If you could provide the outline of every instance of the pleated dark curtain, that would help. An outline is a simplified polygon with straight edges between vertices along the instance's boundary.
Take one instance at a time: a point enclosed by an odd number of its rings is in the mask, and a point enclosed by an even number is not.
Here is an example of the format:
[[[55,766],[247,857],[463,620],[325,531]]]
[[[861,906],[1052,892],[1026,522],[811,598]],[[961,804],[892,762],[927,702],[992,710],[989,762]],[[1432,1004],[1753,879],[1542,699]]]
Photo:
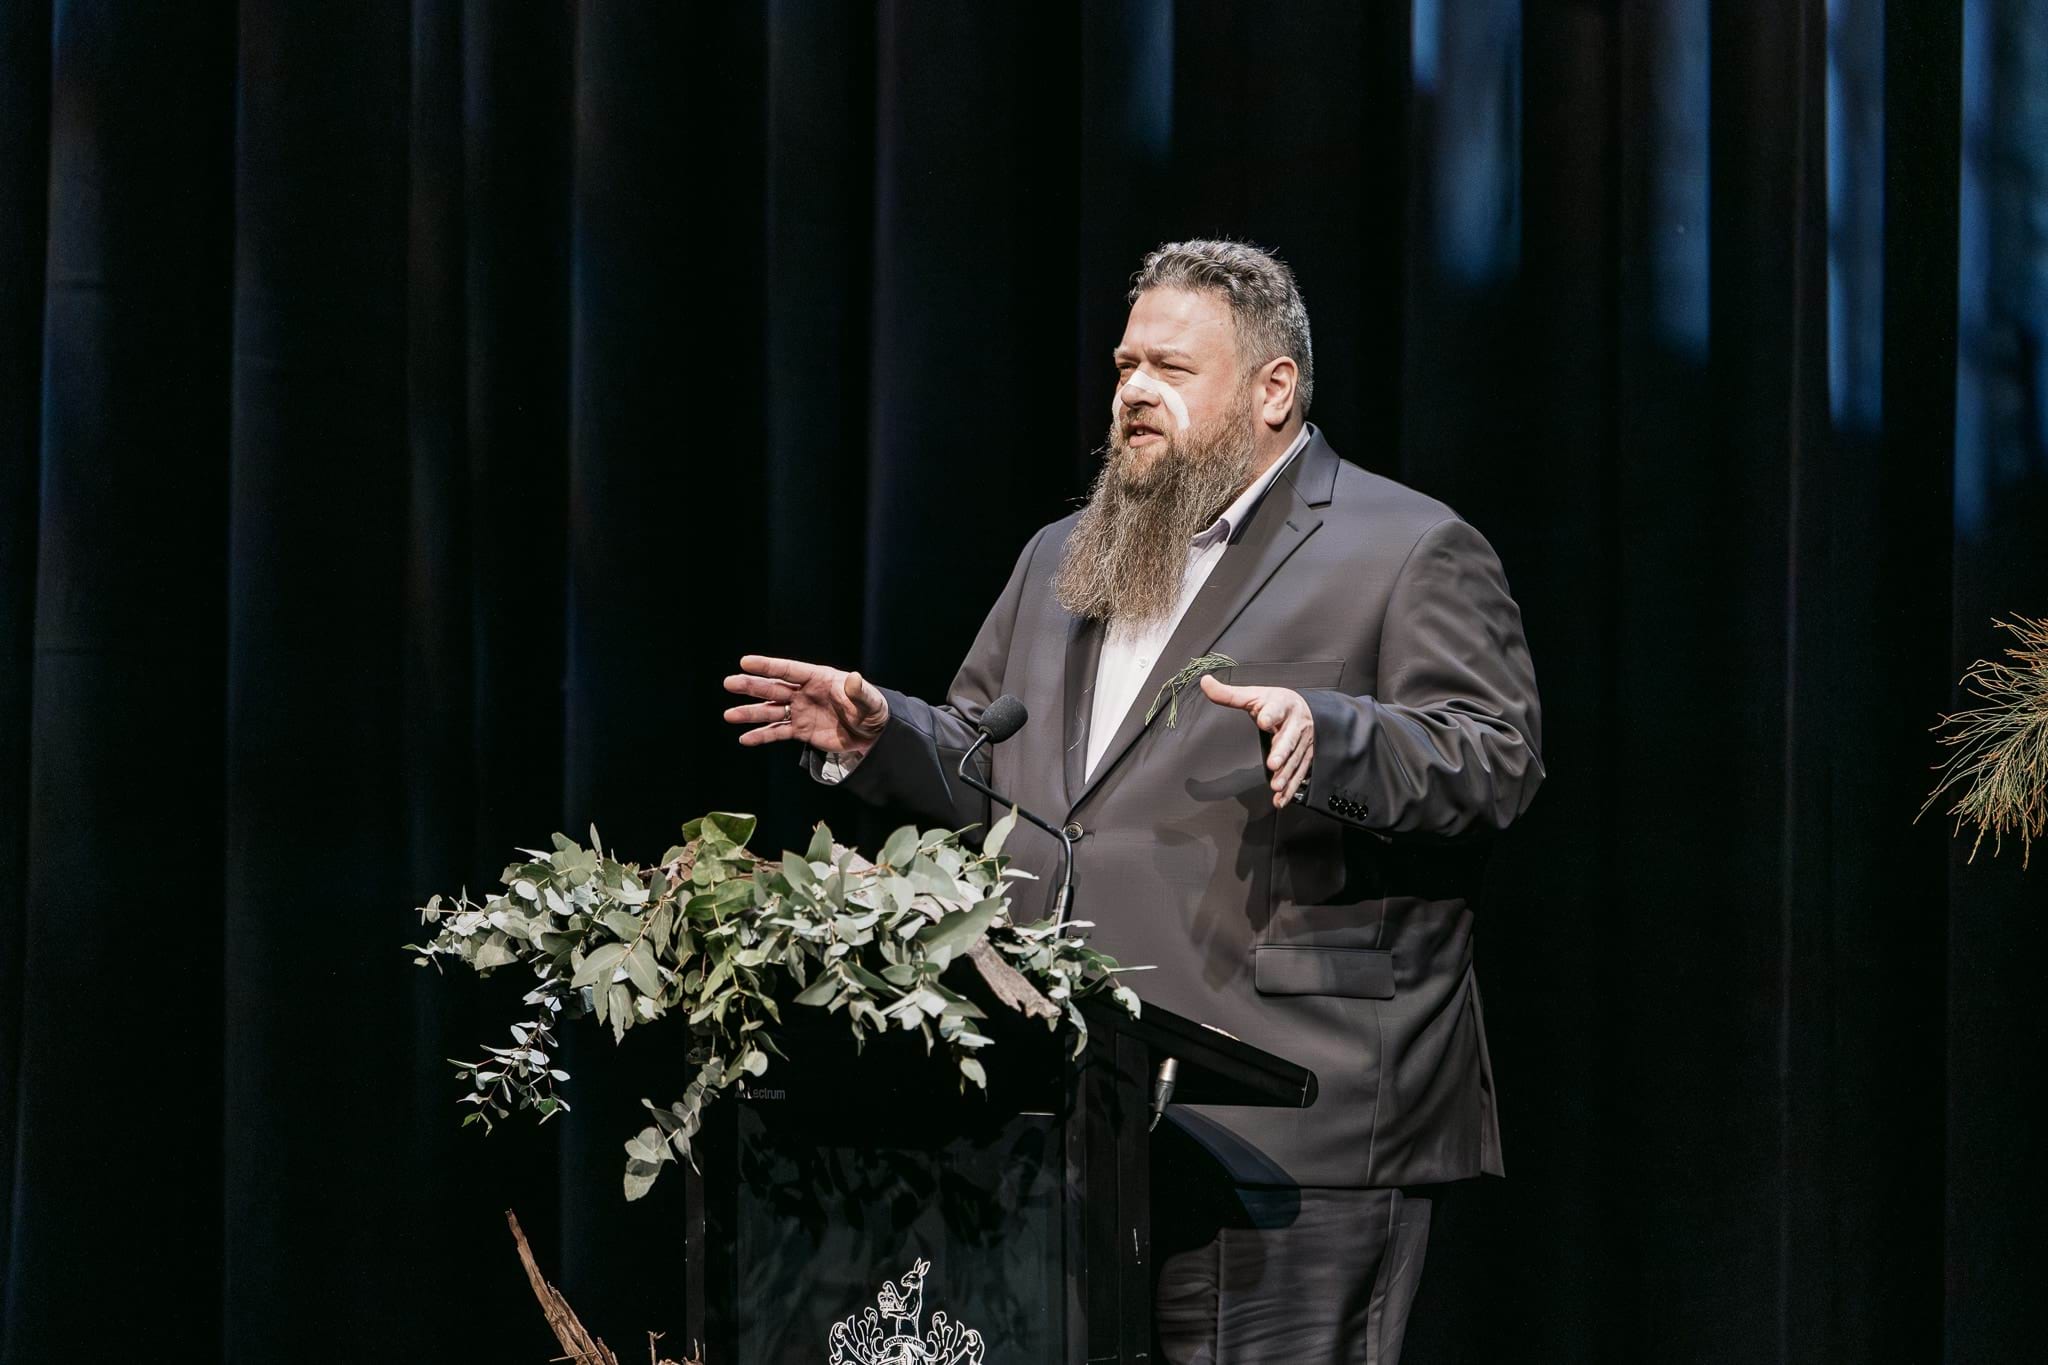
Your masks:
[[[1220,231],[1264,241],[1296,264],[1317,328],[1319,423],[1342,453],[1449,500],[1499,546],[1525,610],[1545,696],[1550,785],[1500,858],[1480,950],[1503,1088],[1509,1177],[1445,1202],[1411,1356],[1418,1361],[1904,1362],[2021,1360],[2039,1333],[2043,1184],[2025,1115],[2043,1057],[2041,871],[1954,850],[1939,823],[1911,824],[1961,665],[1997,647],[1992,615],[2048,612],[2043,374],[2048,23],[2027,0],[1413,0],[1412,5],[408,4],[184,6],[20,0],[0,12],[0,1361],[544,1359],[554,1351],[511,1255],[499,1211],[515,1207],[574,1305],[624,1353],[681,1319],[680,1185],[626,1206],[617,1169],[639,1096],[681,1087],[675,1040],[576,1046],[576,1113],[547,1127],[458,1132],[447,1058],[496,1033],[516,983],[429,979],[400,951],[429,892],[488,885],[510,848],[594,822],[622,851],[658,851],[678,822],[711,807],[760,810],[772,844],[817,820],[875,829],[776,755],[740,752],[719,720],[719,678],[747,648],[848,662],[910,690],[939,691],[1027,535],[1086,489],[1128,272],[1158,240]]]

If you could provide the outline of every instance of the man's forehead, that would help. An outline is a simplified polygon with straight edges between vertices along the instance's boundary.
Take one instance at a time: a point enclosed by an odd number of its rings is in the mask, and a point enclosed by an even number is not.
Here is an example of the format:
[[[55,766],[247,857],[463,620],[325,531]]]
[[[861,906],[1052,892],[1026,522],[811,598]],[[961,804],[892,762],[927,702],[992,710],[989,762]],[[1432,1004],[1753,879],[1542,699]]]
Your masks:
[[[1134,302],[1118,352],[1134,350],[1149,352],[1177,352],[1193,356],[1231,345],[1231,323],[1227,303],[1210,293],[1161,288],[1146,291]]]

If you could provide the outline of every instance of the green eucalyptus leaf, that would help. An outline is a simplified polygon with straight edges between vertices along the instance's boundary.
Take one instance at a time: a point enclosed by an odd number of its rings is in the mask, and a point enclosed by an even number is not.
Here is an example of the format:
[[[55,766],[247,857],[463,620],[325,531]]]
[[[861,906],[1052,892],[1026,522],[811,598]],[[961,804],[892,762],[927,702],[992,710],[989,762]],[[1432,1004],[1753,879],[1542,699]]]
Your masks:
[[[847,970],[855,982],[871,993],[879,996],[888,997],[894,994],[886,981],[857,962],[849,960],[846,965]]]
[[[781,867],[784,875],[793,889],[809,889],[818,887],[819,881],[809,862],[800,855],[793,852],[785,852],[781,861]]]
[[[794,998],[794,1003],[807,1006],[824,1006],[834,999],[840,989],[840,983],[837,978],[828,973],[822,973],[813,983]]]
[[[475,958],[471,964],[474,969],[481,972],[508,965],[518,960],[518,955],[511,945],[506,934],[499,932],[491,935],[477,950]]]
[[[744,847],[755,831],[757,820],[753,815],[724,812],[714,812],[703,817],[704,828],[715,831],[735,847]]]
[[[627,945],[620,943],[607,943],[597,948],[586,957],[582,965],[575,973],[570,983],[574,986],[598,985],[609,982],[611,975],[627,952]]]
[[[913,826],[904,826],[893,832],[884,844],[878,858],[879,863],[899,871],[907,868],[920,844],[919,831]]]
[[[985,855],[992,858],[999,854],[1008,837],[1018,822],[1017,808],[1013,805],[1009,812],[995,823],[983,841],[982,850]]]
[[[923,944],[928,954],[949,958],[965,951],[984,935],[1004,906],[1002,901],[990,898],[967,910],[951,912],[918,934],[918,941]]]
[[[945,1000],[944,1017],[948,1020],[968,1018],[975,1019],[986,1019],[986,1014],[972,1001],[941,985],[936,985],[931,988]]]
[[[665,987],[650,951],[643,945],[642,949],[632,952],[625,960],[629,977],[635,987],[648,996],[659,996]]]
[[[628,1155],[640,1161],[657,1166],[663,1162],[672,1159],[668,1151],[665,1134],[659,1127],[649,1126],[640,1130],[638,1134],[625,1144]]]
[[[623,1179],[624,1198],[629,1201],[637,1201],[649,1191],[660,1173],[660,1165],[635,1159],[627,1162]]]
[[[960,899],[959,888],[954,878],[948,874],[929,856],[921,854],[913,861],[908,873],[909,882],[916,891],[943,901]]]
[[[656,955],[667,955],[673,944],[674,908],[672,902],[663,902],[648,916],[647,939],[652,944]]]

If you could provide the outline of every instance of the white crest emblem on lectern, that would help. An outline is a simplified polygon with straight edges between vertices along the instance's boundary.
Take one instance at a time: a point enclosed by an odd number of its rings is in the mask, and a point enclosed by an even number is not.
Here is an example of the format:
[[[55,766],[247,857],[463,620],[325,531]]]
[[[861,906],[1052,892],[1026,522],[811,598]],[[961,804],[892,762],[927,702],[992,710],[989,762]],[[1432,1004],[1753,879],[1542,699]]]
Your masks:
[[[883,1283],[874,1306],[832,1327],[829,1365],[982,1365],[984,1346],[979,1332],[949,1321],[944,1311],[932,1312],[929,1329],[920,1334],[924,1280],[931,1266],[921,1257],[899,1281]]]

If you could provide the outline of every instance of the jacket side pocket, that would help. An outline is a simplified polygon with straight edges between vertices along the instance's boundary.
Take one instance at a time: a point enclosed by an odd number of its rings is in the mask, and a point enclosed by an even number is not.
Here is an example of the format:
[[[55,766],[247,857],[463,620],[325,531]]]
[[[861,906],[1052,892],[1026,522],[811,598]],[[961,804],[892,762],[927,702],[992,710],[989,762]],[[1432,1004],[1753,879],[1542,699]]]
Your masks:
[[[1255,990],[1262,995],[1322,995],[1364,999],[1393,999],[1396,993],[1393,955],[1390,950],[1315,946],[1260,945],[1253,947],[1253,981]]]

